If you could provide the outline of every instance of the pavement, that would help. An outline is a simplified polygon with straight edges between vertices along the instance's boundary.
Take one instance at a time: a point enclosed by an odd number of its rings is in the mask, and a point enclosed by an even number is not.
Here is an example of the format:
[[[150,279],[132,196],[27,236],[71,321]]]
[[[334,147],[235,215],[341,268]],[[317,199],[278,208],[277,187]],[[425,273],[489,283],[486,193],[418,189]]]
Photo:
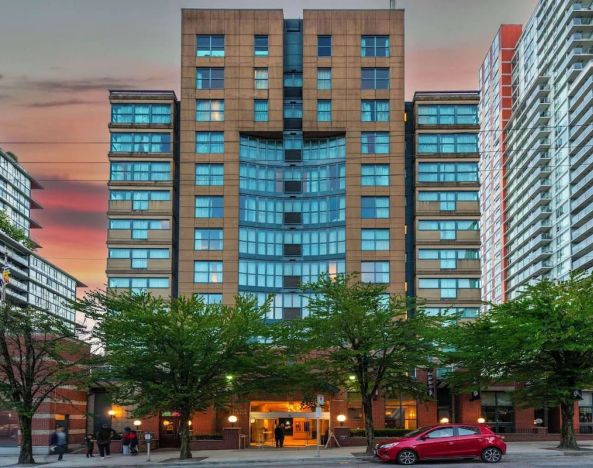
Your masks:
[[[329,449],[321,449],[318,458],[314,447],[307,448],[286,448],[282,449],[268,448],[251,448],[243,450],[193,451],[193,459],[182,461],[178,459],[178,451],[158,450],[152,453],[150,463],[146,459],[146,454],[142,453],[134,457],[119,454],[103,459],[97,456],[87,459],[84,454],[67,453],[62,461],[57,461],[57,456],[36,455],[35,460],[38,464],[52,465],[56,467],[81,468],[91,467],[98,468],[121,467],[223,467],[227,468],[252,467],[280,467],[295,466],[312,468],[332,466],[336,467],[370,467],[379,468],[380,462],[364,456],[362,447],[353,447]],[[557,442],[513,442],[508,444],[508,452],[499,465],[515,468],[577,467],[582,468],[593,468],[593,443],[584,443],[580,446],[586,450],[576,452],[560,451],[555,449]],[[480,461],[451,461],[449,462],[422,462],[417,466],[453,468],[462,468],[485,467]],[[0,456],[0,467],[16,466],[16,456]]]

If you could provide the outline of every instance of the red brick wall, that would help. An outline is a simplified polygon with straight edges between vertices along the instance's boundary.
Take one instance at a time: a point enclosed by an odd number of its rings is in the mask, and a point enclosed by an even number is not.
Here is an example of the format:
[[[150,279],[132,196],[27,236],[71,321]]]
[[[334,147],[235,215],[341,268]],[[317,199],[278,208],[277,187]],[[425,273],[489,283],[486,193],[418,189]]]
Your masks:
[[[534,425],[534,410],[531,408],[527,408],[527,409],[516,406],[515,409],[515,431],[518,432],[529,431],[533,429]]]
[[[478,418],[482,417],[481,410],[481,401],[477,400],[471,401],[471,394],[463,394],[458,396],[458,400],[459,420],[460,423],[473,424],[477,423]]]

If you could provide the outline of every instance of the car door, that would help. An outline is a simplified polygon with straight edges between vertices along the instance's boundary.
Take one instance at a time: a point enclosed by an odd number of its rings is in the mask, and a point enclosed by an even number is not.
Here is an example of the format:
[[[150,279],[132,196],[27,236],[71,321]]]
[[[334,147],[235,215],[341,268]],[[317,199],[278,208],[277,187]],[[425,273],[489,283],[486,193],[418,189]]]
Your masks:
[[[467,426],[458,426],[456,429],[455,445],[457,456],[463,457],[468,456],[476,457],[481,454],[484,438],[479,427]]]
[[[421,459],[430,458],[444,458],[453,457],[456,455],[451,455],[455,450],[455,435],[453,427],[438,427],[429,432],[421,439],[416,447],[417,450]]]

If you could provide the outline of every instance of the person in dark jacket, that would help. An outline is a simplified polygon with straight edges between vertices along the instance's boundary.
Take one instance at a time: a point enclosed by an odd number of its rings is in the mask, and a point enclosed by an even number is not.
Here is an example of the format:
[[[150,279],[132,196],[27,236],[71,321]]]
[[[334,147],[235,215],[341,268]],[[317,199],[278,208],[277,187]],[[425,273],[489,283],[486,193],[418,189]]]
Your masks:
[[[130,427],[126,427],[124,428],[124,432],[122,435],[122,451],[123,455],[129,455],[130,453],[130,445],[131,429]]]
[[[277,449],[278,447],[282,448],[283,447],[284,439],[284,429],[283,425],[279,424],[277,424],[274,430],[274,433],[276,445]]]
[[[58,426],[55,431],[52,435],[50,439],[50,447],[54,447],[53,452],[58,455],[58,461],[61,461],[66,450],[67,444],[67,439],[66,434],[63,427]]]
[[[105,458],[105,456],[110,457],[110,444],[112,437],[113,430],[106,424],[104,423],[99,430],[96,435],[96,439],[99,451],[101,458]]]
[[[85,438],[86,452],[86,458],[93,457],[94,443],[94,439],[93,434],[88,433]]]
[[[130,433],[130,454],[132,455],[136,455],[138,454],[138,450],[137,448],[139,443],[138,436],[136,431],[132,430]]]

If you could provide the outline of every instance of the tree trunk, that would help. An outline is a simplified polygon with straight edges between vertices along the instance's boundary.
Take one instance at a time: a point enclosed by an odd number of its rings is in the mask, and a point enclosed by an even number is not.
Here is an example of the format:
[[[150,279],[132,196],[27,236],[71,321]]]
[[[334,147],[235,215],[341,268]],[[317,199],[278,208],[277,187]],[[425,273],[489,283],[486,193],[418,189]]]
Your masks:
[[[18,464],[34,464],[32,445],[32,418],[28,416],[19,415],[19,424],[21,435],[20,450],[19,455]]]
[[[373,454],[374,444],[374,427],[372,409],[372,398],[366,395],[362,395],[362,403],[364,416],[366,437],[367,445],[366,450],[366,454],[371,455]]]
[[[188,423],[190,419],[190,414],[182,411],[180,418],[180,459],[191,459],[192,455],[190,443],[191,436],[190,431],[190,427]]]
[[[562,422],[561,427],[561,436],[558,448],[571,449],[578,449],[577,441],[576,440],[573,422],[574,410],[574,401],[570,401],[561,403]]]

